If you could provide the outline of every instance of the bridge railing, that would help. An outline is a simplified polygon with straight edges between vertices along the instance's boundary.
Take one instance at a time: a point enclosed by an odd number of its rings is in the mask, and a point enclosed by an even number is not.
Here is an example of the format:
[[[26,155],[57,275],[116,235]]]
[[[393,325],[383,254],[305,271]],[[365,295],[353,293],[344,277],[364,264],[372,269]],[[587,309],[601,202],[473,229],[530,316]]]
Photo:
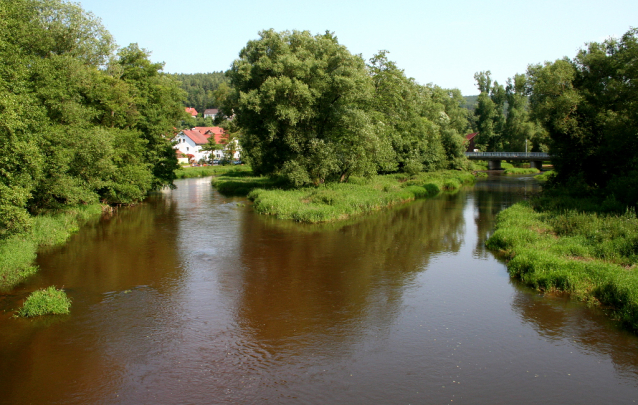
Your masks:
[[[544,159],[548,160],[551,158],[549,154],[544,152],[465,152],[466,157],[470,158],[479,159],[536,159]]]

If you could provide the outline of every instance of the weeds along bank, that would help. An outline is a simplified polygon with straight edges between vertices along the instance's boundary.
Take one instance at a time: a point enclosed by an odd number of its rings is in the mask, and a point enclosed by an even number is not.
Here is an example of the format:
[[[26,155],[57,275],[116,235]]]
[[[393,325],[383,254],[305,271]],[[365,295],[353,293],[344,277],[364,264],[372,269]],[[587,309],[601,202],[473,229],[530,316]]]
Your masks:
[[[622,214],[613,214],[613,201],[601,202],[583,200],[566,203],[544,197],[529,202],[519,203],[499,213],[495,232],[487,242],[488,248],[501,251],[508,257],[508,269],[511,275],[519,278],[528,285],[540,291],[569,293],[571,297],[610,309],[613,316],[634,332],[638,331],[638,220],[632,209]],[[574,209],[575,204],[579,204],[580,210]]]
[[[80,226],[93,219],[97,219],[101,216],[103,208],[100,204],[91,204],[66,209],[57,213],[42,215],[35,217],[33,226],[29,232],[17,234],[0,241],[0,291],[7,290],[18,284],[27,277],[36,272],[37,268],[34,264],[38,248],[57,245],[63,243],[74,233],[78,231]]]
[[[351,178],[347,183],[331,183],[315,187],[288,189],[278,180],[266,177],[249,176],[244,173],[234,173],[214,178],[212,184],[224,195],[247,195],[254,203],[254,209],[261,214],[274,216],[281,219],[290,219],[301,222],[314,223],[336,221],[382,209],[393,205],[436,195],[445,190],[456,190],[465,184],[474,184],[475,178],[470,172],[450,171],[440,171],[409,176],[405,174],[379,175],[369,179],[361,178]]]
[[[224,166],[202,166],[194,167],[186,166],[179,169],[175,171],[176,179],[193,178],[204,177],[218,175],[227,173],[232,172],[250,172],[251,170],[250,166],[240,165],[228,165]]]

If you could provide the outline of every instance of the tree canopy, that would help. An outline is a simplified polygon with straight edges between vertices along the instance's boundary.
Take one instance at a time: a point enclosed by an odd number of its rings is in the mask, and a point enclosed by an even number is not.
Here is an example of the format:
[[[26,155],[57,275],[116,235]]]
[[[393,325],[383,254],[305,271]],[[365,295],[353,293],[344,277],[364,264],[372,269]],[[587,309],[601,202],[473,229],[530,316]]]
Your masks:
[[[318,184],[327,181],[343,181],[352,175],[369,175],[379,172],[403,171],[408,172],[463,165],[465,161],[462,151],[463,133],[467,128],[467,111],[460,106],[463,101],[458,91],[447,91],[434,86],[422,86],[410,79],[388,59],[384,50],[367,64],[361,57],[350,53],[331,32],[312,36],[308,31],[277,32],[269,30],[260,32],[260,38],[248,43],[228,72],[232,88],[223,107],[226,115],[236,114],[235,121],[242,132],[241,143],[244,155],[251,163],[256,173],[284,175],[293,185]]]
[[[116,52],[116,47],[110,35],[97,18],[75,4],[57,0],[0,0],[0,141],[0,238],[29,228],[31,214],[70,205],[102,201],[106,203],[129,203],[142,199],[149,189],[171,185],[177,165],[174,151],[165,135],[170,135],[174,124],[183,114],[182,95],[177,82],[161,73],[162,65],[149,62],[148,53],[133,44]]]

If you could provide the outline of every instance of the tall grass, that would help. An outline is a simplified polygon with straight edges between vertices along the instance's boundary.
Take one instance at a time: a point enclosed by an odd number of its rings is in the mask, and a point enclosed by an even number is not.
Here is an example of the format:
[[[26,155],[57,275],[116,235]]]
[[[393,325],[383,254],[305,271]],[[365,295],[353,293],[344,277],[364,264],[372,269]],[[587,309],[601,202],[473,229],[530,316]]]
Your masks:
[[[221,166],[218,165],[214,166],[202,166],[194,167],[186,166],[174,171],[178,179],[187,178],[193,178],[204,177],[223,174],[231,172],[251,172],[251,167],[244,165],[229,165]]]
[[[294,189],[290,188],[286,189],[284,184],[277,180],[261,177],[221,176],[212,180],[213,184],[220,192],[230,195],[248,195],[248,198],[254,201],[254,209],[261,214],[274,216],[281,219],[290,219],[301,222],[314,223],[336,221],[378,210],[397,204],[434,195],[446,190],[456,190],[464,184],[474,183],[475,178],[470,172],[442,171],[411,176],[400,174],[377,176],[370,179],[352,177],[348,183],[330,183],[319,186]]]
[[[594,304],[610,308],[616,318],[633,331],[638,332],[638,220],[634,212],[629,210],[622,214],[599,212],[585,212],[581,210],[557,208],[557,203],[546,205],[547,196],[530,202],[519,203],[499,213],[496,230],[487,243],[488,248],[502,251],[509,260],[508,271],[532,287],[542,291],[557,291],[569,293],[573,297]],[[587,207],[588,203],[580,206]]]
[[[506,168],[503,174],[510,175],[533,174],[539,173],[541,171],[535,168],[521,168],[513,167],[511,168]]]
[[[52,246],[65,242],[73,233],[77,232],[80,226],[91,219],[99,218],[103,208],[98,204],[85,205],[67,209],[63,211],[41,215],[34,218],[34,226],[29,233],[19,234],[0,241],[0,290],[9,289],[37,271],[37,267],[33,265],[38,248],[46,246]]]
[[[25,301],[22,308],[18,311],[17,315],[23,317],[32,317],[50,314],[68,314],[71,306],[71,301],[63,290],[57,290],[53,285],[45,289],[36,291],[30,294]]]

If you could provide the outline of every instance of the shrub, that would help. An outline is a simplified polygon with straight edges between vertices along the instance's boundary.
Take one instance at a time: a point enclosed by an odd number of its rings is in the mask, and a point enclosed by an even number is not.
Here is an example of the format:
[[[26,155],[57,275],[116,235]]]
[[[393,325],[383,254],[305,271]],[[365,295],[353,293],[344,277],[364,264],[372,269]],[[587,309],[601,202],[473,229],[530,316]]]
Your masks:
[[[22,308],[18,311],[17,315],[23,317],[32,317],[50,314],[68,314],[71,306],[71,301],[63,290],[58,290],[53,286],[48,287],[48,288],[31,293],[24,303]]]

